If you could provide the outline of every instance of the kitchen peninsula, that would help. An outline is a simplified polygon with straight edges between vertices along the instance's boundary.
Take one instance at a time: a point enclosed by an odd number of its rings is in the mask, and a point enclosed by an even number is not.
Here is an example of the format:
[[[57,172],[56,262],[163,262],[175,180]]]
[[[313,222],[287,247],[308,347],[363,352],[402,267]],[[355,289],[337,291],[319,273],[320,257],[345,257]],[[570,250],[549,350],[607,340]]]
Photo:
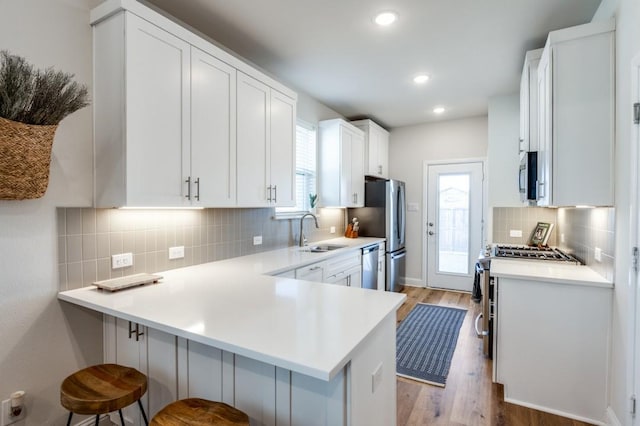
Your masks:
[[[294,247],[162,272],[161,283],[111,293],[89,287],[59,293],[59,299],[104,313],[104,361],[128,364],[138,368],[149,375],[148,408],[152,414],[174,399],[197,396],[227,402],[248,413],[253,424],[286,425],[306,424],[329,425],[394,425],[396,420],[395,340],[396,310],[407,297],[403,294],[345,287],[273,276],[286,270],[311,264],[381,240],[373,238],[340,239],[347,247],[327,253],[313,253]],[[136,410],[126,413],[135,425]]]

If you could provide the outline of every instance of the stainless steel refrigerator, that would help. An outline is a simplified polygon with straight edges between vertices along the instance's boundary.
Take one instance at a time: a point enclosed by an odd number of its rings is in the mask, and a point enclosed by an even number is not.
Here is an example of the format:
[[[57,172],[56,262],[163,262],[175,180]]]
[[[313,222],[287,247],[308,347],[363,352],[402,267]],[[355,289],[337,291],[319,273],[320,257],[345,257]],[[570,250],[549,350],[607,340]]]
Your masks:
[[[360,225],[359,232],[360,236],[386,237],[386,251],[385,255],[386,265],[386,290],[398,292],[404,287],[399,278],[405,278],[406,262],[405,233],[406,216],[405,183],[397,180],[376,180],[365,182],[365,207],[349,209],[349,219],[357,217]]]

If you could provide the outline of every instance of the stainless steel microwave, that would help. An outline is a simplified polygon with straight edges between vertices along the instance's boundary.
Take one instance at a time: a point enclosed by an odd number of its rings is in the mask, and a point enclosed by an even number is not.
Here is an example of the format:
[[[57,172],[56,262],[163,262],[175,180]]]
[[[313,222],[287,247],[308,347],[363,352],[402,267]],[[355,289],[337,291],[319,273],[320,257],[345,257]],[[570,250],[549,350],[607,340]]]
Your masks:
[[[537,152],[522,152],[519,170],[519,186],[520,198],[522,202],[533,201],[537,200]]]

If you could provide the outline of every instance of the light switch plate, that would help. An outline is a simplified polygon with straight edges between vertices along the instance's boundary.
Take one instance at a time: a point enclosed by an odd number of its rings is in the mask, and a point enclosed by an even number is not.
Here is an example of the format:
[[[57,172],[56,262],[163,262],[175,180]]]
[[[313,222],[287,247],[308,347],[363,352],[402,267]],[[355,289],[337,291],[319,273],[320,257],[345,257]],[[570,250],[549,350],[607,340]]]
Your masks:
[[[336,229],[335,226],[331,226],[330,229],[330,233],[332,234],[336,233]]]
[[[419,210],[419,204],[417,203],[408,203],[407,206],[407,211],[414,212],[418,212]]]
[[[259,236],[254,236],[253,239],[253,245],[261,245],[262,243],[262,237],[261,235]]]

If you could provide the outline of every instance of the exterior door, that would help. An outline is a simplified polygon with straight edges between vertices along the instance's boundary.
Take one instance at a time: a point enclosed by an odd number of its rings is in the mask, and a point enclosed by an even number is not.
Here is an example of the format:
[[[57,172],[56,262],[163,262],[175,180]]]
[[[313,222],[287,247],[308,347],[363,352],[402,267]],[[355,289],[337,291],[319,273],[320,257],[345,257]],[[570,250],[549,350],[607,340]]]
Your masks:
[[[473,283],[474,265],[481,248],[482,240],[483,162],[478,162],[443,164],[432,164],[427,166],[427,217],[426,232],[427,262],[427,286],[452,290],[471,291]]]

